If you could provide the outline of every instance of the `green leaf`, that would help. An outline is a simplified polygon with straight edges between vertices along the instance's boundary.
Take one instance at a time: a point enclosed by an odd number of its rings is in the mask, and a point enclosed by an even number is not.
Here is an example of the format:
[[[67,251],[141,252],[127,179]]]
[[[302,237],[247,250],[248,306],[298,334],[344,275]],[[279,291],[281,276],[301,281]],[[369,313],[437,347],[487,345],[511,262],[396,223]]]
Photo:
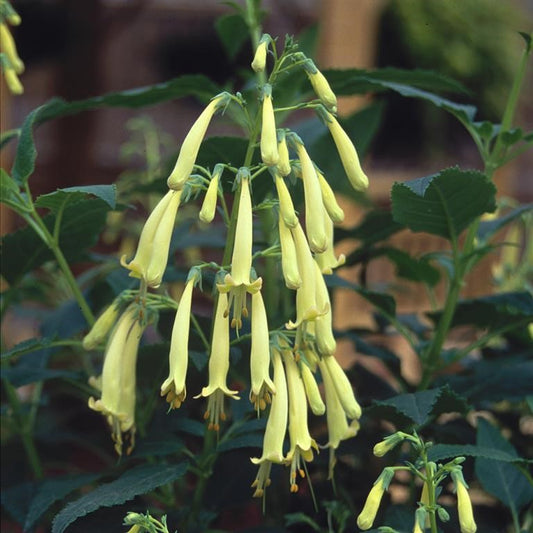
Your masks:
[[[53,369],[38,367],[37,364],[32,365],[24,364],[17,365],[2,369],[2,378],[8,380],[13,386],[18,387],[29,384],[48,380],[62,378],[74,380],[81,380],[81,373],[67,370]]]
[[[201,146],[196,164],[212,169],[218,163],[226,163],[237,167],[241,166],[244,160],[248,144],[246,139],[239,137],[215,137],[206,138]],[[256,184],[254,180],[254,189]]]
[[[428,450],[428,459],[435,462],[457,457],[464,456],[480,457],[497,461],[502,461],[510,463],[515,462],[521,462],[526,461],[516,455],[490,446],[469,445],[457,444],[436,444]]]
[[[308,526],[315,531],[321,532],[320,526],[311,518],[303,512],[299,512],[297,513],[288,513],[284,515],[286,525],[289,526],[297,524],[304,524]]]
[[[502,462],[498,460],[478,457],[475,462],[475,468],[476,476],[486,491],[500,500],[503,504],[517,512],[523,507],[533,501],[533,486],[516,465]],[[491,447],[513,456],[519,457],[511,443],[504,438],[498,429],[482,418],[478,418],[477,441],[478,446]]]
[[[0,168],[0,201],[20,213],[24,211],[24,205],[19,195],[19,187],[13,178],[2,168]]]
[[[70,493],[76,489],[89,484],[100,476],[93,474],[84,474],[82,475],[72,476],[64,478],[45,480],[38,488],[36,493],[31,502],[24,525],[24,531],[30,530],[36,522],[47,510],[53,503],[64,498]]]
[[[418,426],[424,425],[430,418],[446,412],[459,412],[463,413],[467,411],[468,407],[465,401],[447,387],[435,389],[408,394],[402,394],[384,401],[375,401],[365,412],[371,416],[384,418],[393,422],[399,427],[403,427],[408,426],[414,423]]]
[[[176,465],[143,465],[135,467],[127,471],[115,481],[102,485],[75,501],[68,504],[54,519],[52,527],[52,533],[63,533],[68,526],[78,519],[102,507],[110,507],[121,504],[139,495],[145,494],[162,485],[173,482],[184,474],[187,469],[187,463],[180,463]]]
[[[331,86],[333,91],[338,95],[365,94],[369,92],[379,92],[389,88],[388,84],[396,83],[402,86],[440,92],[450,92],[467,94],[469,91],[462,84],[439,73],[428,70],[416,69],[410,70],[387,67],[370,71],[362,69],[330,69],[323,71]]]
[[[474,325],[481,328],[495,328],[516,322],[521,324],[528,320],[533,320],[533,296],[528,292],[520,292],[502,293],[473,299],[463,300],[457,305],[451,326],[470,325]],[[441,312],[437,313],[429,313],[427,314],[435,323],[440,318]]]
[[[415,232],[423,231],[432,234],[455,240],[464,229],[478,217],[484,213],[494,211],[496,207],[495,202],[496,188],[487,178],[484,174],[476,171],[463,171],[456,167],[443,170],[438,174],[401,183],[395,183],[391,193],[393,218],[397,222],[405,225]]]
[[[533,203],[519,206],[502,216],[491,220],[481,221],[478,231],[477,236],[481,241],[485,242],[489,239],[501,229],[521,216],[525,213],[532,212],[533,210]]]
[[[5,360],[28,353],[30,353],[50,346],[54,342],[53,339],[47,338],[32,338],[21,342],[1,354],[1,359]]]
[[[237,14],[231,14],[219,17],[215,23],[215,28],[220,39],[230,59],[234,59],[237,54],[245,43],[249,40],[249,32],[246,23],[241,15]]]
[[[217,451],[222,452],[231,450],[235,449],[246,448],[261,448],[263,443],[263,433],[246,433],[237,436],[233,438],[229,438],[220,443],[217,447]]]
[[[88,195],[96,196],[108,204],[111,209],[114,209],[116,204],[116,185],[91,185],[89,186],[80,186],[58,189],[54,192],[39,196],[35,202],[36,207],[45,208],[55,213],[59,210],[64,208],[67,203],[75,202],[85,198]]]
[[[81,259],[85,250],[96,244],[99,235],[105,225],[109,204],[98,198],[87,198],[68,205],[64,211],[60,228],[60,247],[69,263]],[[33,230],[29,227],[25,227],[2,238],[0,252],[1,273],[10,284],[14,284],[25,274],[54,258],[53,253]],[[53,231],[55,217],[52,213],[42,218],[49,231]]]
[[[395,264],[397,276],[412,281],[419,282],[423,282],[431,286],[435,286],[440,280],[440,271],[430,264],[428,259],[423,257],[418,259],[411,256],[407,253],[395,248],[384,248],[385,255]]]
[[[404,229],[404,226],[393,220],[392,211],[376,209],[367,213],[361,223],[354,227],[349,229],[341,228],[335,228],[336,241],[348,238],[361,240],[367,246],[380,242],[388,238],[394,234]]]

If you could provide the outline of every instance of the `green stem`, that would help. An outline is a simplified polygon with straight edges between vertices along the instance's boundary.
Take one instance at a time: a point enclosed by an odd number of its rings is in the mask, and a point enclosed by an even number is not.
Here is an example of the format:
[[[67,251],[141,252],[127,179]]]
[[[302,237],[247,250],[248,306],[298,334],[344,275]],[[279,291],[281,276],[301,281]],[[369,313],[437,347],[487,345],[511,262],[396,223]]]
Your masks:
[[[421,457],[424,464],[426,475],[426,482],[428,490],[428,497],[429,503],[427,511],[428,510],[431,533],[438,533],[436,517],[436,494],[435,473],[428,460],[426,448],[424,444],[421,450]]]

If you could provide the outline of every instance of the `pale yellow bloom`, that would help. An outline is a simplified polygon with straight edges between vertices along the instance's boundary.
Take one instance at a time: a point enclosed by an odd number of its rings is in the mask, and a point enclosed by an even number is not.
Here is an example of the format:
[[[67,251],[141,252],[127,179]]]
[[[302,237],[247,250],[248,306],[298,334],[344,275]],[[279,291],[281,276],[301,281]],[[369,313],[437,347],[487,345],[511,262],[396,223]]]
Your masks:
[[[332,314],[329,294],[320,268],[317,262],[314,260],[315,272],[316,294],[316,301],[319,309],[328,309],[324,314],[316,318],[314,325],[315,340],[316,346],[320,355],[332,355],[336,349],[336,342],[333,334],[332,325]]]
[[[14,69],[10,68],[4,68],[4,77],[7,85],[9,89],[12,94],[17,95],[23,94],[24,90],[23,86],[20,81]]]
[[[298,267],[296,249],[293,237],[291,231],[286,225],[282,217],[280,211],[278,223],[281,249],[281,260],[282,270],[286,286],[290,289],[297,289],[302,285],[302,281]]]
[[[218,301],[215,315],[208,369],[209,377],[208,386],[203,388],[200,394],[194,398],[208,397],[208,405],[204,417],[209,420],[208,425],[208,429],[218,431],[220,428],[220,420],[224,421],[226,418],[224,411],[224,396],[226,395],[234,399],[240,399],[237,395],[239,391],[229,389],[226,383],[229,366],[229,355],[230,351],[229,336],[229,320],[227,312],[228,304],[227,294],[221,293],[218,296]]]
[[[286,134],[284,130],[278,130],[277,134],[278,142],[278,148],[279,160],[277,166],[279,171],[282,176],[288,176],[291,172],[291,168],[289,155],[288,148],[286,140]]]
[[[251,64],[252,69],[256,72],[261,72],[265,70],[268,44],[271,38],[268,35],[264,34],[259,42],[258,46],[257,46],[253,60]]]
[[[182,189],[185,183],[191,174],[198,154],[199,149],[211,120],[215,112],[220,108],[227,104],[230,95],[226,93],[222,93],[213,98],[195,122],[191,128],[183,141],[177,161],[166,183],[170,189],[178,190]]]
[[[337,258],[334,249],[334,226],[329,216],[324,211],[323,215],[325,228],[328,239],[328,245],[325,251],[315,255],[315,259],[319,266],[322,273],[325,274],[332,274],[333,270],[334,269],[344,264],[346,259],[344,254],[340,254]]]
[[[252,305],[251,330],[251,350],[250,359],[251,381],[250,401],[253,403],[256,410],[265,409],[267,403],[270,403],[271,395],[276,393],[276,388],[269,375],[270,356],[269,332],[266,312],[261,292],[257,291],[251,295]]]
[[[89,398],[89,408],[102,413],[106,418],[111,429],[116,451],[121,456],[123,443],[122,434],[128,432],[130,435],[131,443],[127,451],[128,455],[133,447],[134,442],[136,367],[137,353],[144,326],[139,319],[139,309],[135,304],[131,304],[121,316],[110,336],[105,354],[101,383],[102,394],[100,399]]]
[[[171,239],[178,209],[181,197],[181,191],[174,191],[157,227],[151,246],[152,247],[150,259],[146,273],[146,281],[149,287],[158,288],[160,285],[167,266]]]
[[[359,429],[359,422],[355,419],[348,423],[347,417],[341,404],[333,380],[323,359],[319,359],[318,362],[324,385],[326,404],[326,410],[328,433],[328,443],[325,445],[330,448],[330,453],[328,475],[329,480],[333,478],[333,470],[336,462],[335,455],[335,451],[342,440],[346,440],[356,435]]]
[[[324,75],[319,71],[313,61],[309,59],[304,66],[307,75],[315,93],[327,108],[335,114],[337,110],[337,99]]]
[[[413,529],[413,533],[424,533],[426,523],[427,519],[427,513],[425,508],[421,507],[416,510],[415,516],[415,520]]]
[[[254,493],[254,497],[261,497],[264,493],[264,489],[269,485],[270,481],[269,476],[272,463],[281,463],[284,461],[283,450],[283,445],[287,428],[288,412],[288,399],[287,384],[281,356],[277,348],[273,348],[272,353],[272,358],[274,370],[274,384],[276,391],[272,398],[272,402],[265,430],[263,442],[263,451],[260,458],[251,458],[252,463],[260,465],[258,473],[252,487],[256,488]]]
[[[24,70],[24,64],[20,58],[12,35],[8,27],[5,23],[1,22],[0,25],[0,50],[6,57],[9,63],[9,67],[13,69],[16,74],[21,74]]]
[[[85,350],[93,350],[102,343],[111,329],[116,323],[119,313],[119,307],[118,302],[115,301],[102,312],[94,324],[91,329],[83,339],[82,344]]]
[[[173,196],[177,194],[175,191],[169,190],[152,211],[145,223],[139,239],[136,253],[133,259],[127,264],[125,254],[121,258],[121,265],[130,270],[130,276],[133,277],[146,279],[148,269],[152,256],[153,244],[157,230],[168,206]]]
[[[328,244],[327,236],[324,225],[324,217],[322,216],[323,206],[322,195],[318,178],[315,168],[303,144],[297,141],[295,144],[297,152],[301,165],[302,179],[304,187],[305,209],[305,223],[307,236],[311,250],[318,253],[323,252],[326,248]]]
[[[297,224],[291,231],[295,243],[298,267],[302,281],[301,286],[297,289],[296,306],[296,322],[289,321],[285,326],[289,329],[295,329],[301,324],[306,321],[314,320],[328,311],[328,307],[318,307],[316,296],[315,265],[311,252],[301,225]]]
[[[385,484],[384,473],[382,473],[373,486],[368,495],[362,511],[357,518],[357,524],[360,529],[366,530],[371,528],[375,519],[383,494],[386,489]]]
[[[394,433],[394,434],[387,436],[384,440],[379,442],[374,446],[373,450],[373,454],[378,457],[382,457],[383,456],[394,448],[400,443],[404,441],[404,436],[400,433]]]
[[[474,533],[478,530],[473,516],[472,504],[468,492],[466,484],[460,471],[452,471],[452,478],[455,486],[457,497],[457,502],[459,521],[461,533]]]
[[[278,196],[280,212],[286,226],[293,229],[298,223],[298,218],[296,215],[291,197],[288,189],[284,180],[281,176],[277,175],[275,177],[275,183]]]
[[[215,215],[217,202],[220,178],[223,168],[221,165],[216,165],[213,175],[208,187],[199,215],[200,220],[206,223],[210,223],[213,219]]]
[[[268,83],[263,88],[262,122],[261,132],[260,147],[262,160],[266,165],[271,166],[276,165],[279,160],[279,156],[277,142],[277,138],[275,118],[271,94],[272,88]]]
[[[332,136],[336,146],[344,168],[348,178],[352,186],[355,190],[362,191],[368,188],[368,179],[361,167],[358,155],[352,142],[346,133],[342,128],[334,117],[330,114],[326,112],[326,124]]]
[[[323,415],[326,411],[326,407],[323,401],[315,378],[310,368],[304,363],[300,363],[300,370],[309,406],[314,414],[318,416]]]
[[[344,212],[337,201],[334,193],[326,179],[320,171],[316,169],[317,174],[322,195],[323,204],[329,217],[333,223],[341,223],[344,219]]]
[[[174,322],[172,331],[169,358],[169,377],[165,380],[161,386],[161,396],[166,396],[166,400],[172,409],[180,407],[186,396],[186,388],[185,384],[188,362],[188,347],[192,298],[192,293],[197,277],[194,272],[190,276],[187,282],[179,303]]]
[[[252,206],[249,185],[249,171],[246,167],[239,171],[241,178],[241,182],[235,238],[232,255],[231,272],[225,276],[223,283],[217,285],[219,292],[230,293],[228,309],[233,306],[233,317],[231,325],[238,329],[243,326],[241,316],[247,316],[246,297],[247,292],[254,293],[261,289],[262,279],[260,278],[252,282],[250,278],[252,262],[253,227]]]
[[[327,368],[335,386],[341,404],[346,414],[349,419],[358,419],[361,418],[362,410],[355,397],[351,384],[343,370],[336,359],[334,355],[329,355],[322,358]]]
[[[313,460],[313,452],[312,448],[318,449],[316,442],[311,438],[308,427],[308,420],[307,403],[304,385],[298,366],[291,352],[287,351],[282,351],[283,359],[285,366],[288,386],[289,404],[289,427],[290,449],[286,457],[286,461],[290,466],[290,488],[291,492],[298,492],[297,474],[305,478],[305,473],[302,467],[302,460],[309,462]]]

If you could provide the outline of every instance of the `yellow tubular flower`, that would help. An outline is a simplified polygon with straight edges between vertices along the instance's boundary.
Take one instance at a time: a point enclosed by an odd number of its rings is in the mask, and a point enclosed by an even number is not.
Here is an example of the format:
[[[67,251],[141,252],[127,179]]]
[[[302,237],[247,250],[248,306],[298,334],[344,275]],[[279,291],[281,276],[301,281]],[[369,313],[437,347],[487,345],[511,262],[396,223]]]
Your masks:
[[[298,267],[302,281],[301,286],[297,289],[296,306],[296,322],[289,321],[285,326],[289,329],[294,329],[305,321],[312,321],[329,311],[327,307],[321,308],[317,305],[316,294],[315,269],[314,262],[304,232],[299,223],[291,232],[295,243]]]
[[[286,286],[290,289],[297,289],[301,286],[302,281],[298,267],[297,257],[295,245],[291,231],[286,225],[282,217],[280,212],[278,221],[280,241],[281,251],[281,258],[282,270]]]
[[[283,178],[276,174],[275,181],[279,203],[280,212],[286,226],[293,229],[298,223],[298,217],[296,216],[292,200],[288,189]]]
[[[241,182],[237,220],[232,258],[231,273],[225,276],[223,284],[217,284],[218,291],[226,293],[230,292],[229,307],[233,306],[233,312],[232,327],[239,329],[242,325],[241,315],[247,316],[246,301],[246,292],[254,293],[261,289],[262,281],[261,277],[251,283],[250,276],[252,261],[253,227],[252,206],[249,184],[249,171],[246,167],[239,170],[241,177]]]
[[[344,168],[348,178],[352,186],[355,190],[362,191],[368,189],[368,179],[361,167],[358,155],[352,142],[346,133],[342,128],[334,117],[330,114],[326,112],[326,124],[332,136],[336,146]]]
[[[214,322],[212,342],[208,368],[209,378],[208,386],[203,388],[201,393],[194,398],[208,397],[208,405],[204,418],[209,420],[208,425],[208,429],[218,431],[220,428],[220,420],[224,421],[226,418],[224,411],[224,394],[234,399],[239,399],[237,391],[228,389],[226,382],[229,369],[229,354],[230,350],[229,339],[229,319],[227,313],[228,301],[226,293],[219,293]]]
[[[337,99],[324,75],[319,71],[313,61],[309,59],[304,66],[307,75],[315,93],[327,108],[335,114],[337,110]]]
[[[253,60],[251,64],[252,69],[256,72],[264,72],[266,65],[267,49],[270,38],[269,36],[265,34],[262,37],[257,47]]]
[[[173,231],[175,220],[181,197],[181,191],[174,191],[160,221],[156,230],[152,244],[152,251],[146,274],[146,280],[149,287],[156,288],[160,286],[168,261],[170,243]]]
[[[218,196],[219,183],[223,168],[221,165],[216,165],[213,175],[208,187],[199,215],[199,217],[202,222],[209,223],[213,220],[216,212],[216,207]]]
[[[289,155],[288,148],[286,140],[286,135],[284,130],[278,130],[277,134],[278,144],[278,148],[279,160],[277,166],[279,171],[282,176],[288,176],[291,172],[291,168]]]
[[[418,508],[415,514],[415,521],[413,531],[413,533],[424,533],[427,516],[426,510],[422,507]]]
[[[395,433],[388,436],[383,441],[379,442],[374,446],[373,450],[373,454],[378,457],[382,457],[383,456],[394,448],[400,443],[404,441],[404,436],[399,433]]]
[[[343,265],[346,259],[344,254],[340,254],[338,258],[335,256],[334,247],[334,228],[333,223],[327,213],[323,212],[325,229],[328,239],[328,246],[324,252],[315,255],[315,259],[319,266],[322,273],[325,274],[332,274],[333,269]]]
[[[318,416],[322,415],[326,412],[326,407],[323,401],[317,384],[314,376],[311,370],[305,363],[300,363],[300,370],[308,402],[312,412]]]
[[[323,204],[329,217],[333,223],[339,223],[343,221],[345,216],[343,211],[337,202],[335,195],[329,184],[321,172],[317,168],[316,170],[322,195]]]
[[[122,256],[120,261],[122,266],[130,270],[130,276],[133,277],[146,279],[146,275],[151,258],[153,243],[157,229],[166,210],[175,192],[170,189],[166,194],[152,211],[145,223],[139,239],[136,253],[133,259],[128,263],[125,262],[126,256]]]
[[[332,329],[332,315],[329,294],[320,268],[316,261],[314,261],[315,269],[316,295],[317,305],[319,309],[327,309],[325,314],[317,318],[314,324],[315,328],[315,340],[318,351],[320,355],[332,355],[336,349],[336,343]]]
[[[474,519],[472,505],[468,492],[467,487],[461,472],[457,470],[458,471],[452,471],[451,475],[455,486],[457,497],[458,514],[461,533],[474,533],[478,530]]]
[[[23,94],[24,89],[14,69],[10,68],[4,68],[4,77],[7,85],[9,89],[12,94],[17,95]]]
[[[94,324],[91,329],[83,339],[82,344],[85,350],[93,350],[103,341],[116,322],[119,312],[119,307],[116,302],[114,302],[106,308],[100,315]]]
[[[272,88],[268,83],[263,88],[262,122],[260,145],[262,162],[270,167],[277,164],[279,160],[279,155],[278,151],[275,118],[271,94]]]
[[[273,347],[272,356],[274,371],[274,384],[276,391],[273,397],[264,435],[262,456],[259,458],[251,458],[252,463],[260,465],[256,479],[252,485],[256,489],[253,497],[260,497],[264,494],[264,490],[270,482],[269,476],[271,464],[284,462],[283,449],[283,444],[287,428],[288,412],[288,401],[287,384],[281,356],[277,349]]]
[[[271,395],[276,393],[275,387],[269,375],[270,357],[269,332],[266,312],[261,292],[258,291],[252,294],[251,347],[250,361],[251,377],[251,384],[250,401],[253,403],[256,410],[265,409],[267,403],[271,402]]]
[[[313,461],[313,453],[312,448],[318,449],[316,442],[311,437],[309,433],[307,417],[307,401],[303,381],[297,365],[291,352],[285,349],[282,354],[285,366],[288,386],[289,406],[289,427],[290,449],[286,457],[286,461],[290,466],[290,492],[298,492],[297,477],[298,472],[301,477],[305,477],[305,473],[301,466],[302,459],[307,462]]]
[[[138,347],[144,327],[139,320],[139,308],[133,304],[124,311],[112,332],[106,349],[102,374],[101,385],[102,394],[100,399],[89,398],[89,408],[102,413],[106,418],[110,426],[117,453],[122,455],[122,433],[130,432],[132,444],[127,451],[128,454],[133,446],[135,406],[135,373]]]
[[[188,362],[188,342],[189,338],[192,295],[193,290],[197,277],[195,273],[192,273],[187,282],[179,303],[174,322],[172,331],[169,358],[169,377],[165,380],[161,386],[161,396],[166,396],[166,400],[169,404],[171,409],[179,408],[186,397],[186,388],[185,384]]]
[[[333,472],[336,460],[335,457],[335,451],[342,440],[346,440],[356,435],[360,427],[358,421],[354,420],[349,424],[341,404],[332,378],[323,360],[319,359],[318,362],[324,385],[326,404],[326,410],[328,434],[328,443],[325,445],[330,448],[330,453],[328,473],[328,479],[333,479]]]
[[[309,241],[309,245],[312,251],[319,253],[324,251],[328,244],[327,236],[325,230],[323,217],[321,213],[324,210],[320,186],[315,168],[304,146],[300,142],[296,142],[297,153],[301,164],[302,175],[302,179],[304,187],[305,209],[305,221],[307,236]]]
[[[335,386],[341,404],[348,418],[353,419],[360,419],[362,412],[361,408],[355,398],[351,384],[343,370],[333,355],[327,355],[323,359]]]
[[[222,107],[228,100],[229,95],[226,93],[222,93],[214,97],[198,118],[191,128],[183,141],[177,161],[173,170],[167,180],[167,184],[170,189],[178,190],[182,189],[185,183],[191,174],[197,157],[198,152],[212,117],[218,108]]]
[[[5,54],[9,62],[9,66],[13,69],[16,74],[21,74],[24,70],[24,64],[18,55],[15,43],[10,31],[6,24],[2,22],[0,25],[0,51]]]
[[[388,477],[390,483],[390,474],[385,476],[386,468],[376,481],[369,493],[362,511],[357,518],[357,524],[360,529],[367,530],[371,528],[375,519],[383,495],[386,488],[385,483],[388,483],[385,478]]]

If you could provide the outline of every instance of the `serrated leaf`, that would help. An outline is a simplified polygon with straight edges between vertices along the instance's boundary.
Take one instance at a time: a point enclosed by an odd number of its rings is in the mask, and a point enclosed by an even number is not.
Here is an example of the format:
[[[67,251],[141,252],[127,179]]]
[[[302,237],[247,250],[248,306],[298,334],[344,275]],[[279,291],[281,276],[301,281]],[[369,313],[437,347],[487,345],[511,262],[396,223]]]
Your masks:
[[[24,531],[29,530],[36,522],[48,509],[53,503],[64,498],[73,491],[96,480],[100,476],[93,474],[83,474],[85,475],[71,476],[66,478],[45,480],[38,488],[36,493],[31,502],[24,524]]]
[[[457,239],[460,233],[479,216],[486,212],[495,211],[495,197],[496,189],[493,183],[489,181],[485,175],[476,171],[463,171],[456,167],[443,170],[438,174],[401,183],[394,183],[391,195],[393,216],[395,221],[408,227],[415,232],[425,232],[451,239]]]
[[[106,215],[109,210],[109,204],[98,198],[87,198],[65,208],[60,229],[60,247],[68,261],[72,262],[80,259],[84,251],[94,245],[106,221]],[[14,284],[25,274],[54,258],[52,252],[30,227],[26,227],[2,238],[0,251],[1,259],[1,273],[10,284]],[[56,216],[49,214],[42,219],[48,229],[52,232]]]
[[[500,230],[508,224],[514,221],[525,213],[533,211],[533,204],[528,204],[517,207],[503,216],[494,219],[481,221],[477,234],[478,239],[485,242]]]
[[[242,47],[249,39],[249,30],[242,16],[238,14],[230,14],[219,17],[215,23],[215,27],[218,35],[230,59],[234,59],[237,54]]]
[[[89,186],[80,186],[58,189],[54,192],[39,196],[35,202],[36,207],[45,208],[55,213],[60,209],[63,209],[69,203],[73,203],[83,199],[88,195],[95,196],[105,202],[113,210],[116,204],[116,185],[91,185]]]
[[[435,462],[462,456],[480,457],[497,461],[501,461],[510,463],[515,462],[523,462],[524,460],[520,458],[515,454],[511,454],[502,450],[488,446],[453,444],[436,444],[428,450],[428,459]]]
[[[521,324],[529,320],[533,320],[533,296],[528,292],[520,292],[504,293],[460,301],[456,308],[451,325],[453,327],[463,325],[474,325],[481,328],[497,328],[514,322]],[[441,312],[437,313],[428,313],[427,315],[435,322],[440,318]]]
[[[187,469],[187,463],[180,463],[176,465],[141,465],[127,471],[114,481],[100,486],[77,500],[68,504],[54,519],[52,527],[52,533],[63,533],[68,526],[78,519],[102,507],[110,507],[121,504],[139,495],[145,494],[162,485],[173,482],[184,474]]]
[[[476,476],[485,490],[500,500],[503,504],[517,512],[524,506],[533,501],[533,486],[519,469],[514,465],[496,460],[479,457],[475,463]],[[513,456],[519,457],[511,443],[505,439],[497,429],[484,419],[478,418],[477,441],[478,446],[485,446],[494,448]]]
[[[53,339],[49,338],[32,338],[21,342],[1,354],[1,359],[6,360],[11,358],[29,353],[48,347],[53,343]]]

